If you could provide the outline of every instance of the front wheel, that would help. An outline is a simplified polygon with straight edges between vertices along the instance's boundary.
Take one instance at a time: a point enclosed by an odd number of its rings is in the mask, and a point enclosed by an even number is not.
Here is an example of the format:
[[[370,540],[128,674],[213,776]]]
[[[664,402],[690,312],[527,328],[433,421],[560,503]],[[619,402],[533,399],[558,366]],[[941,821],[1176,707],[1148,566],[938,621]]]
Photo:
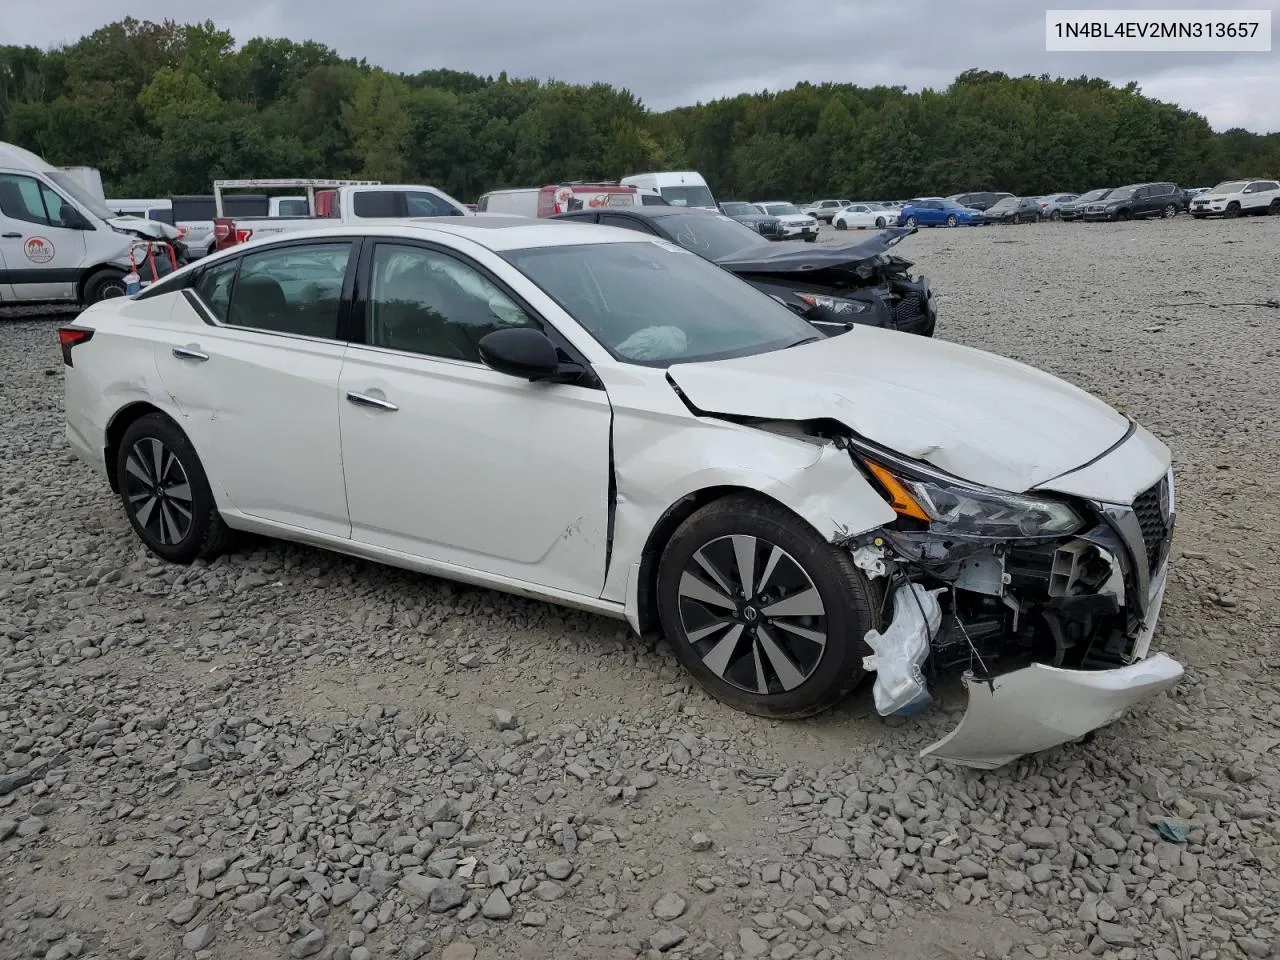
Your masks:
[[[1170,203],[1163,208],[1162,213],[1163,218],[1168,219],[1174,218],[1177,214],[1177,205]]]
[[[1053,210],[1050,215],[1050,219],[1053,221],[1061,221],[1063,218],[1061,211],[1057,210]]]
[[[808,236],[804,238],[806,243],[812,243],[816,242],[817,236]]]
[[[908,216],[904,222],[905,226],[909,227],[913,227],[917,226],[918,222],[917,218],[914,216]]]
[[[847,224],[845,220],[841,219],[836,219],[833,223],[836,230],[847,230]]]
[[[858,570],[847,552],[830,544],[802,520],[772,501],[753,495],[732,495],[704,506],[684,521],[664,550],[659,564],[657,597],[660,622],[678,658],[712,697],[753,715],[787,719],[809,716],[831,707],[864,676],[861,658],[870,652],[863,639],[868,629],[878,626],[879,592]]]
[[[1231,202],[1226,208],[1224,216],[1229,219],[1234,219],[1239,217],[1241,211],[1239,203],[1235,202]]]
[[[124,275],[118,271],[109,269],[103,269],[91,275],[84,285],[83,300],[86,305],[93,304],[103,300],[127,295],[127,289],[124,279]]]
[[[118,448],[115,466],[119,493],[128,518],[136,533],[151,552],[170,562],[186,564],[199,557],[212,557],[226,547],[231,535],[218,511],[203,467],[187,437],[174,422],[162,414],[155,413],[141,417],[127,428]]]
[[[958,226],[958,218],[953,214],[948,216],[946,222],[949,227],[954,227]]]

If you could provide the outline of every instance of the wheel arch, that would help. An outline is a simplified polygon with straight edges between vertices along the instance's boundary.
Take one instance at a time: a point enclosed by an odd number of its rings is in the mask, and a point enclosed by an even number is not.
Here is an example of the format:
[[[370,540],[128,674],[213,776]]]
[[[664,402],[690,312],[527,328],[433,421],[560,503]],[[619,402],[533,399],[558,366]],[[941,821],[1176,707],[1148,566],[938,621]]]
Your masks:
[[[117,264],[102,262],[81,269],[80,277],[77,282],[76,299],[78,303],[85,303],[85,297],[88,285],[91,280],[101,273],[108,272],[122,277],[126,276],[128,271]]]
[[[113,493],[119,493],[119,486],[115,466],[121,441],[129,427],[139,419],[150,414],[159,414],[174,423],[178,430],[182,430],[181,426],[169,413],[147,401],[136,401],[126,405],[116,412],[109,421],[105,432],[103,453],[108,481]]]

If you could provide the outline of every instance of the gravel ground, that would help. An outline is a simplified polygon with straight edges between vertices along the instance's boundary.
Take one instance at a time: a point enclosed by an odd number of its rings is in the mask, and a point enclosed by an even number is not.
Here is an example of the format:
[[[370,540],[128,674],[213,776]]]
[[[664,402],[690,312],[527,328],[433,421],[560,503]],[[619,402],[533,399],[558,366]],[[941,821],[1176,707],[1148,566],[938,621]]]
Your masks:
[[[928,715],[893,724],[876,717],[865,687],[834,713],[803,723],[769,723],[732,712],[692,688],[666,648],[644,646],[614,622],[285,544],[254,540],[208,566],[170,567],[144,554],[104,484],[71,457],[62,435],[60,365],[51,318],[0,324],[0,331],[0,807],[0,957],[418,958],[908,958],[1099,957],[1180,960],[1280,956],[1280,734],[1277,468],[1280,413],[1275,308],[1233,305],[1279,297],[1280,220],[925,229],[901,246],[943,293],[940,335],[1029,361],[1065,376],[1136,416],[1173,445],[1179,477],[1175,567],[1157,643],[1188,664],[1182,686],[1089,740],[983,774],[918,760],[915,753],[959,719],[964,693],[947,686]]]

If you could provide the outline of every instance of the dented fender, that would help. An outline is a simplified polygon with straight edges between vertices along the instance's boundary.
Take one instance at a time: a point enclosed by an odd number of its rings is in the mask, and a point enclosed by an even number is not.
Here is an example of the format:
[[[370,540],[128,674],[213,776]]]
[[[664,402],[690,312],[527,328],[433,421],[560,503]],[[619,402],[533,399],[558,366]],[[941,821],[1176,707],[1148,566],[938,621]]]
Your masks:
[[[825,539],[836,542],[891,522],[895,513],[854,466],[847,452],[826,440],[775,432],[715,418],[695,416],[666,383],[661,386],[670,399],[655,406],[654,394],[661,391],[640,386],[645,380],[664,377],[664,371],[634,366],[601,370],[614,410],[612,445],[615,492],[611,560],[602,599],[625,603],[627,619],[638,629],[637,588],[643,549],[656,525],[682,499],[710,488],[731,487],[755,490],[779,502],[809,523]]]

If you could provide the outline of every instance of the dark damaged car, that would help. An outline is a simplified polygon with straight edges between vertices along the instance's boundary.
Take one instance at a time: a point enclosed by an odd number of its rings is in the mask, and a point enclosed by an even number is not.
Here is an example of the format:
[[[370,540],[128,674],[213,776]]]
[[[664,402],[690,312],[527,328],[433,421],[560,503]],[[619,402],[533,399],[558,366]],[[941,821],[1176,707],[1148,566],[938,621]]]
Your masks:
[[[936,328],[937,302],[927,278],[912,276],[913,263],[890,252],[902,239],[917,231],[914,227],[893,227],[853,242],[792,246],[772,244],[731,218],[709,212],[675,208],[636,208],[601,211],[577,211],[550,218],[625,228],[667,239],[720,265],[803,316],[829,337],[846,331],[856,324],[931,336]]]

